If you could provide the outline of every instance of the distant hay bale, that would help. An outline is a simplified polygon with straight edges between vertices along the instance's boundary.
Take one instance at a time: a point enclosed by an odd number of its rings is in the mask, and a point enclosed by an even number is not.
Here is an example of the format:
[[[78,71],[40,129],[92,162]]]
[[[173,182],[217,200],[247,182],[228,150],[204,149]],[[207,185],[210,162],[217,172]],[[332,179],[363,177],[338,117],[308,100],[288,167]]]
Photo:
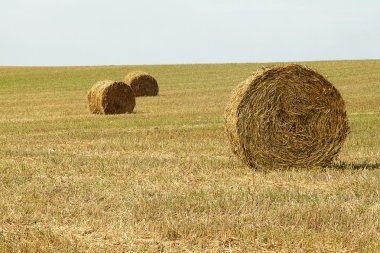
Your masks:
[[[135,71],[130,73],[125,77],[124,81],[129,85],[130,85],[135,94],[135,96],[157,96],[158,94],[159,89],[158,84],[155,78],[149,74],[145,72],[141,71]]]
[[[305,66],[291,64],[283,66],[277,66],[260,70],[239,85],[233,93],[225,111],[225,127],[230,144],[234,153],[252,168],[263,169],[317,166],[329,166],[337,155],[341,148],[349,130],[348,122],[344,102],[338,90],[320,74]]]
[[[128,85],[123,82],[117,82],[109,80],[99,81],[92,87],[88,93],[88,98],[89,108],[92,113],[97,114],[114,114],[131,113],[135,106],[135,96],[132,90]]]

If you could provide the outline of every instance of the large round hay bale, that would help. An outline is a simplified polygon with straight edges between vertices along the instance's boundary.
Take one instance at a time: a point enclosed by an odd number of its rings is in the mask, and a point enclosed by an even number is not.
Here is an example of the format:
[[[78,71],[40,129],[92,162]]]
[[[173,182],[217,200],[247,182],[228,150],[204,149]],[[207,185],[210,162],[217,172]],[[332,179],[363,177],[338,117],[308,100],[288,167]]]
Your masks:
[[[124,82],[131,86],[131,87],[135,94],[135,96],[157,96],[158,94],[159,89],[158,84],[155,78],[149,74],[145,72],[141,71],[134,71],[130,73],[125,77]]]
[[[225,111],[225,127],[233,152],[252,168],[264,169],[298,167],[321,166],[329,166],[340,150],[349,130],[348,122],[344,102],[338,90],[320,74],[305,66],[290,64],[292,65],[277,66],[260,70],[239,85],[233,93]]]
[[[97,114],[114,114],[131,113],[135,106],[135,96],[132,90],[128,85],[123,82],[117,82],[109,80],[99,81],[92,87],[88,93],[88,98],[89,108],[92,113]]]

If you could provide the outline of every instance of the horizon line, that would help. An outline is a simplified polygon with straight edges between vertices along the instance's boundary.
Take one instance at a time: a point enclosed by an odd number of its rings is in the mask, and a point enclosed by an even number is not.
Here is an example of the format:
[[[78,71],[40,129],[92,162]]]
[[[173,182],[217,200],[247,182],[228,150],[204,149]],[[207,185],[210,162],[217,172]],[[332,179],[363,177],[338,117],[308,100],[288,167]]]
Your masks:
[[[148,64],[110,64],[102,65],[98,64],[92,65],[0,65],[0,68],[11,68],[15,67],[26,68],[58,68],[63,67],[61,68],[82,67],[103,67],[132,66],[130,67],[139,66],[164,66],[187,65],[212,65],[235,64],[275,64],[290,63],[294,63],[327,62],[332,62],[355,61],[375,61],[380,60],[380,58],[362,58],[360,59],[339,59],[317,60],[312,60],[290,61],[271,61],[249,62],[216,62],[194,63],[170,63]]]

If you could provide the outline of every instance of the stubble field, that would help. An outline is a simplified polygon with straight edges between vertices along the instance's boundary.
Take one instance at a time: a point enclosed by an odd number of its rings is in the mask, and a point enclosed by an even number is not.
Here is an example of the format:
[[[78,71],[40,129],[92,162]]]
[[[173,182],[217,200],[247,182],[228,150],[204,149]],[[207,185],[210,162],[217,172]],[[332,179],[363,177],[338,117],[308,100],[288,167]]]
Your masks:
[[[340,162],[330,168],[310,168],[265,172],[255,172],[241,164],[230,151],[224,132],[223,110],[233,88],[263,64],[73,67],[46,68],[0,67],[0,252],[380,252],[380,60],[362,61],[310,62],[306,64],[324,74],[340,91],[346,102],[351,131],[339,158]],[[134,114],[109,116],[91,115],[88,110],[86,97],[88,89],[99,79],[121,80],[130,70],[145,70],[157,78],[160,86],[159,97],[138,97]]]

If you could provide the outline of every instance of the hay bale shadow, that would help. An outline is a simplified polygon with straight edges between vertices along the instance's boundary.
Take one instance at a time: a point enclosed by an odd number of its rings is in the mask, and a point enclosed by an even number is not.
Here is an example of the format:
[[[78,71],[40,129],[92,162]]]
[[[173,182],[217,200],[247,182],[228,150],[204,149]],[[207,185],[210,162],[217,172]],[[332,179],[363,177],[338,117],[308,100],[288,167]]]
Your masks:
[[[380,162],[371,163],[367,162],[351,163],[344,162],[340,162],[340,163],[333,164],[332,168],[344,170],[345,169],[361,170],[359,169],[371,170],[380,169]]]

